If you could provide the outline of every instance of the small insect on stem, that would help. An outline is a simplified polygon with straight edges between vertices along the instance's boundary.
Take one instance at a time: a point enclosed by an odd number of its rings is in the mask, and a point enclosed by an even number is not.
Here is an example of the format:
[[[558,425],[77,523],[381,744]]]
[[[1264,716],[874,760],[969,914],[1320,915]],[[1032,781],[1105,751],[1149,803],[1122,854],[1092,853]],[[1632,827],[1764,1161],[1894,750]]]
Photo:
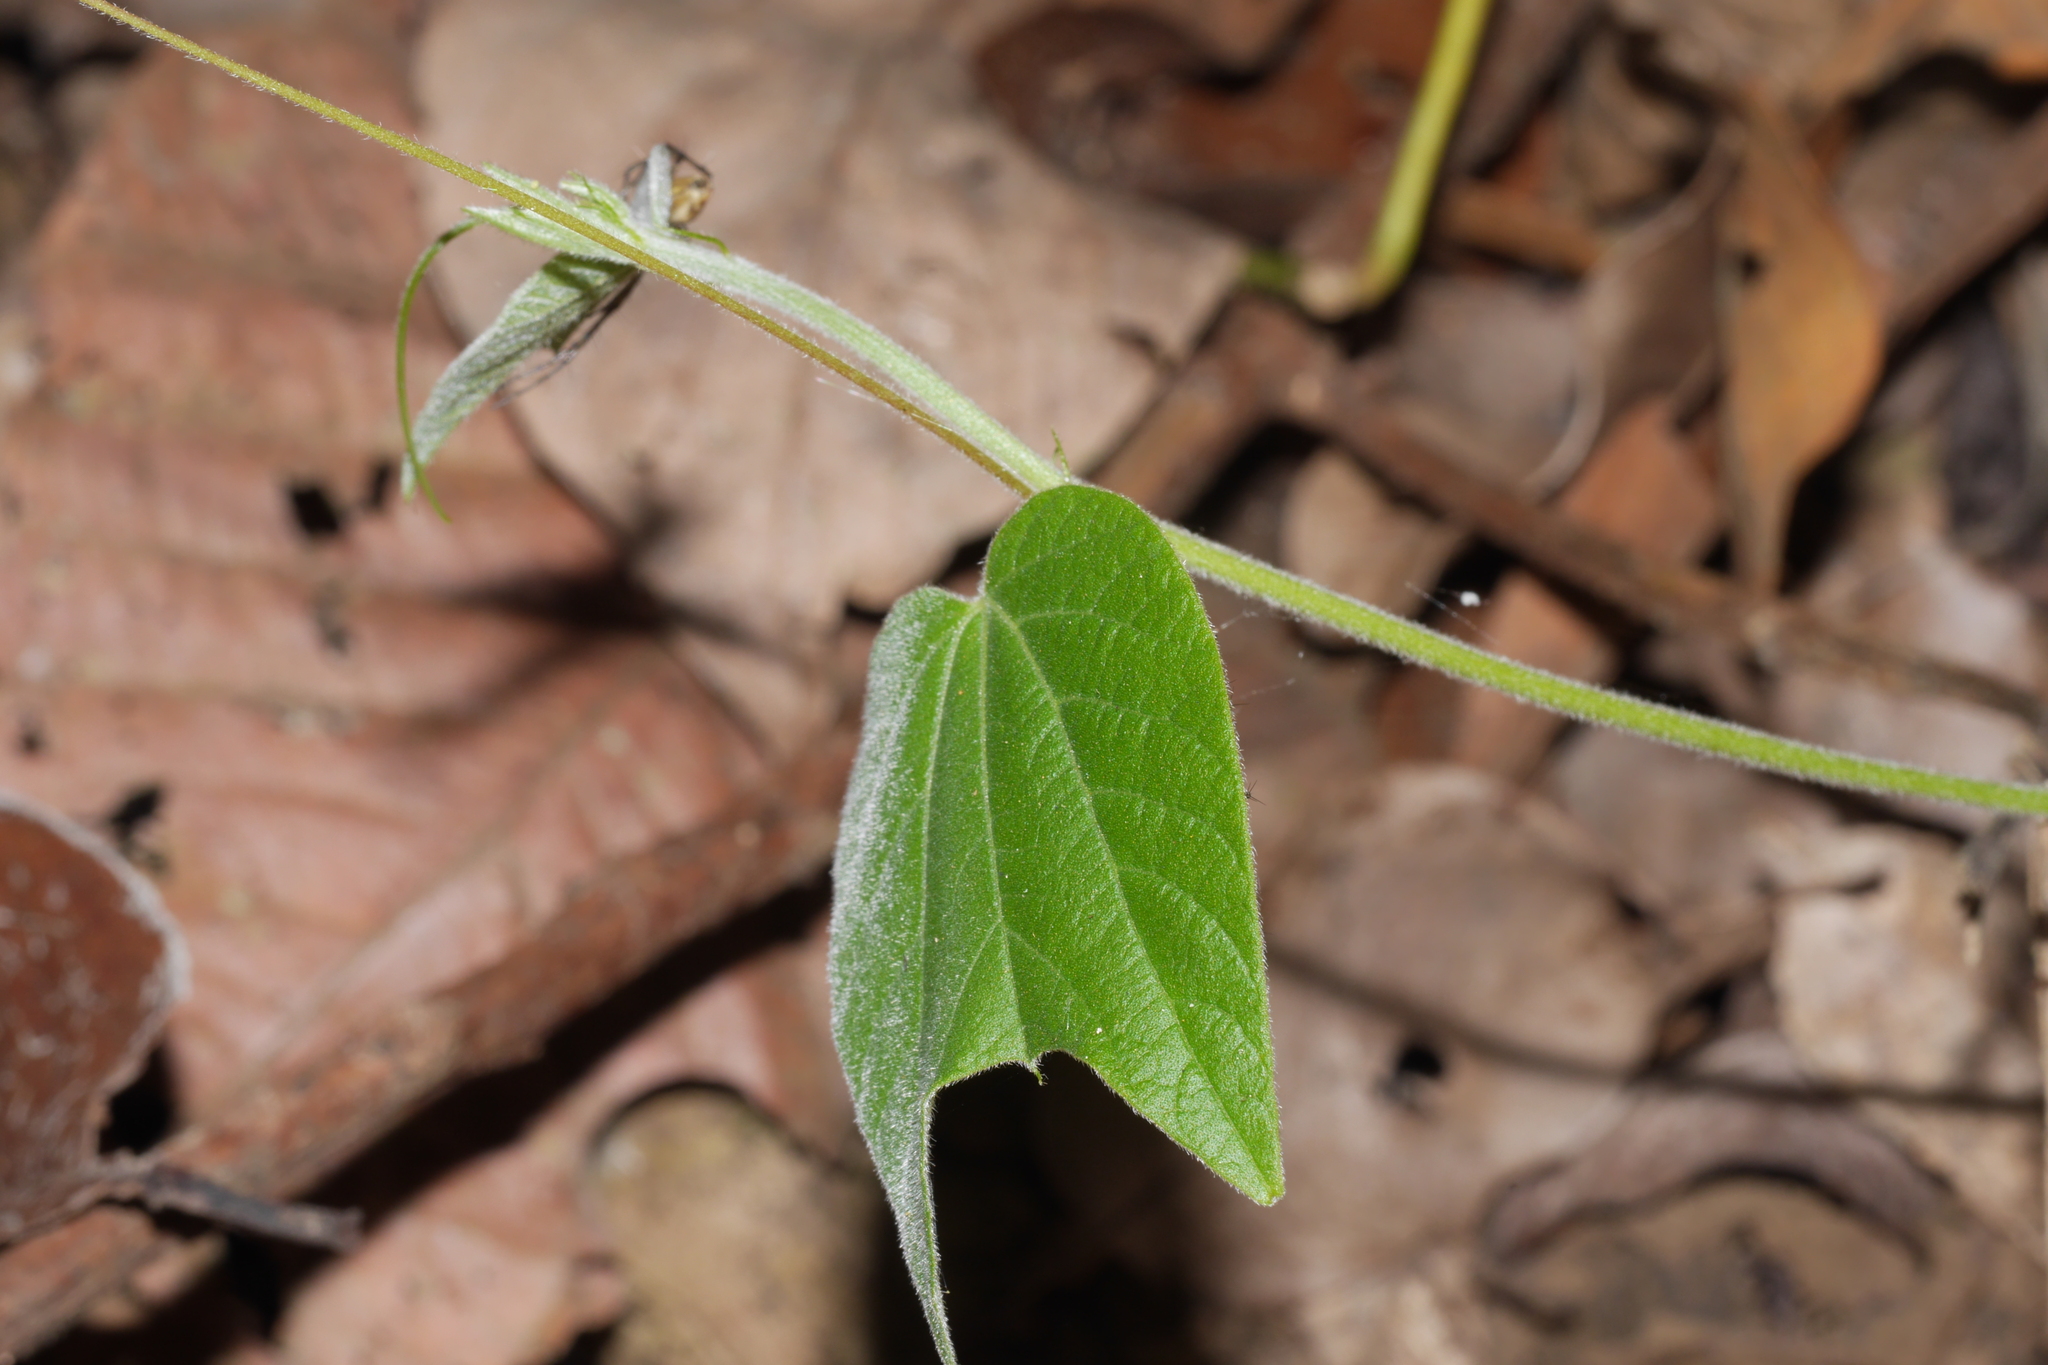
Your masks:
[[[628,168],[624,175],[623,188],[636,213],[652,219],[659,210],[661,220],[673,229],[683,229],[693,222],[708,204],[712,195],[712,174],[707,168],[673,145],[664,143],[656,146],[647,157]],[[643,188],[658,186],[662,178],[658,173],[651,183],[648,176],[650,169],[667,172],[667,203],[663,205],[655,203],[655,192],[643,193]]]
[[[681,150],[665,142],[656,145],[646,157],[626,169],[621,187],[633,215],[645,225],[663,224],[680,232],[698,217],[709,204],[713,192],[712,172]],[[568,365],[627,300],[642,277],[637,271],[623,278],[616,287],[605,294],[546,361],[506,384],[496,399],[500,406],[536,388]]]

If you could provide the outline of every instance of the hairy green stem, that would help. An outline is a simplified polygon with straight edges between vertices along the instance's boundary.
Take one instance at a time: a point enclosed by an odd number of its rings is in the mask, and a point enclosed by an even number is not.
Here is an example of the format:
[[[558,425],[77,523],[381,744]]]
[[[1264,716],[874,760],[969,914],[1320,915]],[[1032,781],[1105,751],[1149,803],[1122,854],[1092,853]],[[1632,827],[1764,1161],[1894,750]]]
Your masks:
[[[415,449],[408,378],[408,364],[410,321],[417,292],[431,264],[448,245],[475,227],[474,222],[465,222],[445,231],[432,242],[419,258],[403,289],[397,319],[394,363],[398,413],[406,451],[407,483],[418,490],[444,522],[450,518],[434,493]]]
[[[691,290],[767,331],[940,437],[1024,496],[1073,480],[1065,471],[1035,453],[904,349],[840,307],[753,264],[676,241],[628,240],[598,216],[447,156],[201,47],[102,0],[79,2],[259,87],[480,187],[598,248],[593,256],[612,255]],[[2048,815],[2048,788],[1955,776],[1825,749],[1575,682],[1473,647],[1301,579],[1170,524],[1163,530],[1192,572],[1406,659],[1563,714],[1777,773],[1828,785],[2035,815]],[[1454,86],[1434,75],[1448,39],[1442,34],[1423,99],[1436,101],[1446,138],[1471,61],[1467,50]],[[1449,0],[1444,23],[1461,22],[1459,41],[1475,49],[1488,0]],[[731,293],[736,288],[829,340],[836,353]],[[1442,152],[1438,141],[1424,189]]]
[[[2036,815],[2048,814],[2048,788],[1969,778],[1847,754],[1629,696],[1536,669],[1449,638],[1416,623],[1329,590],[1173,525],[1166,525],[1168,537],[1192,572],[1268,603],[1293,616],[1324,625],[1400,657],[1561,714],[1776,773],[1835,787],[1923,798]]]
[[[1386,299],[1404,280],[1419,248],[1442,161],[1463,102],[1485,30],[1492,0],[1446,0],[1422,85],[1415,99],[1373,235],[1360,266],[1361,306],[1371,307]]]
[[[694,292],[774,336],[937,435],[1014,490],[1026,496],[1051,484],[1014,460],[1003,460],[850,362],[765,313],[678,270],[616,234],[596,228],[503,177],[471,165],[256,70],[104,0],[78,0],[82,5],[277,97],[343,125],[376,142],[461,179],[580,236],[646,270]]]

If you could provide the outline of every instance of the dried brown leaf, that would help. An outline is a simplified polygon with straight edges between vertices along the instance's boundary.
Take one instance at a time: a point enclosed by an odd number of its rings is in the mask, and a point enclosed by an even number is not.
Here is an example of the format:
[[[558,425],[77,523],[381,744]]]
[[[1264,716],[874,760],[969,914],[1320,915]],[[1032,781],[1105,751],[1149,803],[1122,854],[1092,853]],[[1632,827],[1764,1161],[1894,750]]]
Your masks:
[[[1489,15],[1487,33],[1445,162],[1453,172],[1472,174],[1508,150],[1560,67],[1573,56],[1573,46],[1596,9],[1593,0],[1497,0]]]
[[[1585,1218],[1525,1263],[1481,1275],[1487,1303],[1521,1329],[1519,1347],[1492,1358],[1517,1365],[1568,1359],[1584,1365],[1630,1365],[1652,1359],[1704,1365],[1795,1365],[1811,1361],[2023,1360],[2038,1304],[2038,1269],[1965,1218],[1949,1213],[1925,1221],[1910,1239],[1809,1187],[1744,1173],[1714,1180],[1665,1200]]]
[[[1564,434],[1573,400],[1575,339],[1580,305],[1574,296],[1513,277],[1429,275],[1413,280],[1405,292],[1391,360],[1399,388],[1425,406],[1436,428],[1470,469],[1511,485],[1530,475]]]
[[[1560,104],[1562,178],[1557,191],[1597,221],[1640,209],[1668,194],[1683,163],[1694,158],[1710,139],[1706,123],[1697,111],[1646,79],[1627,35],[1610,23],[1598,27],[1584,44],[1569,73]]]
[[[1807,790],[1745,769],[1612,730],[1588,727],[1569,736],[1545,774],[1545,790],[1571,817],[1597,838],[1612,857],[1615,881],[1632,901],[1647,908],[1696,953],[1735,965],[1763,960],[1772,935],[1771,875],[1785,842],[1830,829],[1837,820],[1825,802]]]
[[[1723,478],[1740,576],[1754,593],[1773,593],[1780,579],[1792,499],[1802,479],[1853,429],[1877,381],[1883,354],[1882,322],[1874,289],[1810,159],[1783,116],[1753,101],[1744,107],[1743,166],[1719,213],[1722,350],[1726,375]]]
[[[37,741],[0,752],[0,779],[70,812],[105,813],[148,783],[163,790],[162,814],[139,833],[193,950],[195,994],[169,1032],[185,1112],[208,1110],[265,1057],[317,1046],[379,1004],[411,998],[491,961],[555,912],[565,886],[604,858],[704,821],[762,771],[751,745],[654,636],[579,622],[575,604],[604,602],[614,553],[599,530],[528,462],[501,416],[483,419],[454,442],[440,488],[457,522],[377,502],[399,445],[388,382],[390,311],[420,241],[404,172],[381,150],[168,54],[147,59],[38,240],[32,281],[47,363],[39,396],[9,418],[0,457],[9,513],[0,531],[0,708]],[[242,29],[236,55],[389,123],[408,123],[395,39],[361,11],[324,24]]]
[[[1819,1081],[1841,1087],[2024,1099],[2040,1088],[2039,1066],[2031,1040],[2014,1008],[2023,986],[2010,979],[2020,946],[2014,935],[1972,964],[1965,945],[1964,871],[1951,840],[1883,825],[1811,833],[1782,847],[1773,861],[1772,880],[1785,889],[1777,909],[1777,939],[1771,961],[1771,979],[1783,1031],[1808,1071]],[[2004,920],[2017,929],[2017,905]]]
[[[2040,1066],[2024,1001],[2025,914],[2011,887],[1997,886],[1977,910],[1979,950],[1972,957],[1962,898],[1965,871],[1950,840],[1887,825],[1811,831],[1779,844],[1771,874],[1783,888],[1769,974],[1784,1033],[1809,1073],[1823,1083],[1890,1096],[1865,1102],[1863,1111],[1925,1165],[1941,1173],[1983,1220],[2038,1256],[2041,1220]]]
[[[0,1245],[92,1202],[103,1177],[97,1139],[112,1095],[136,1076],[173,1006],[188,990],[190,969],[185,943],[153,886],[104,841],[56,813],[0,791],[0,1049]]]
[[[1567,1156],[1598,1128],[1620,1089],[1612,1080],[1530,1066],[1469,1046],[1413,1020],[1330,990],[1280,965],[1273,978],[1273,1020],[1291,1194],[1270,1210],[1256,1210],[1198,1171],[1184,1177],[1192,1230],[1182,1241],[1200,1308],[1199,1324],[1213,1357],[1340,1365],[1370,1359],[1442,1365],[1458,1356],[1369,1354],[1368,1344],[1396,1340],[1426,1326],[1438,1294],[1419,1295],[1411,1283],[1435,1250],[1468,1235],[1481,1217],[1491,1187],[1521,1170]],[[1427,905],[1409,904],[1410,915],[1427,915]]]
[[[1319,8],[1273,69],[1243,88],[1218,88],[1200,54],[1180,30],[1146,14],[1110,8],[1092,11],[1053,6],[994,37],[980,55],[978,67],[991,100],[1036,148],[1079,178],[1176,202],[1252,236],[1275,238],[1294,226],[1362,155],[1392,149],[1409,99],[1427,62],[1438,5],[1400,0],[1336,0]]]
[[[1940,1208],[1943,1196],[1935,1182],[1839,1103],[1805,1101],[1795,1094],[1801,1083],[1797,1064],[1783,1040],[1769,1033],[1746,1033],[1719,1040],[1699,1056],[1693,1069],[1707,1084],[1644,1087],[1611,1117],[1611,1126],[1564,1163],[1522,1180],[1495,1203],[1487,1215],[1486,1244],[1492,1255],[1505,1259],[1523,1255],[1580,1217],[1668,1196],[1718,1172],[1764,1169],[1799,1176],[1903,1236]],[[1744,1084],[1760,1087],[1765,1093],[1742,1093]]]
[[[1834,177],[1839,215],[1863,257],[1881,282],[1888,311],[1898,308],[1904,288],[1925,274],[1957,240],[1959,226],[1980,209],[1971,205],[1973,192],[1989,178],[2010,176],[2010,121],[1984,101],[1961,89],[1939,86],[1902,98],[1845,153]]]
[[[1790,97],[1813,70],[1830,57],[1862,18],[1883,0],[1801,0],[1790,5],[1779,0],[1614,0],[1612,10],[1625,25],[1652,35],[1658,60],[1687,81],[1728,96],[1755,90],[1776,101]]]
[[[1244,68],[1258,64],[1280,42],[1314,0],[1076,0],[1072,8],[1083,10],[1096,9],[1133,10],[1153,15],[1182,29],[1199,43],[1204,53],[1225,67]]]
[[[1617,901],[1596,846],[1549,805],[1481,773],[1458,767],[1395,766],[1353,791],[1348,817],[1328,819],[1285,864],[1269,865],[1263,901],[1274,960],[1377,1000],[1393,1002],[1469,1034],[1563,1066],[1625,1071],[1649,1058],[1663,1011],[1689,987],[1687,959],[1653,921],[1631,916]]]
[[[1570,423],[1549,456],[1529,481],[1542,491],[1562,486],[1593,450],[1611,422],[1644,398],[1671,394],[1716,362],[1716,316],[1714,278],[1717,213],[1737,167],[1733,148],[1725,138],[1716,142],[1685,191],[1610,246],[1586,280],[1578,315],[1578,373]]]
[[[2000,79],[2017,83],[2036,82],[2048,77],[2048,13],[2034,0],[1884,0],[1865,14],[1859,24],[1807,81],[1799,100],[1807,109],[1829,111],[1844,100],[1872,92],[1917,61],[1939,53],[1958,52],[1981,61]]]

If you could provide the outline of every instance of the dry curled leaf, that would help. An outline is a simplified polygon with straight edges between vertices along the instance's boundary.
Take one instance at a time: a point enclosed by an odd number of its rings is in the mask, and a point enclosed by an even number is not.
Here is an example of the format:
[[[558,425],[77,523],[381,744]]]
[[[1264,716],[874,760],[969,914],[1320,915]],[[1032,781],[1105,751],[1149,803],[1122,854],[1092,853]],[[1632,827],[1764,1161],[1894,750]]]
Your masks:
[[[1498,0],[1489,16],[1487,33],[1445,162],[1453,172],[1475,173],[1507,151],[1561,66],[1571,59],[1576,42],[1597,8],[1592,0]]]
[[[1865,261],[1880,282],[1888,311],[1898,308],[1902,290],[1927,272],[1984,210],[1972,201],[1972,189],[1992,179],[2011,176],[2011,122],[1990,102],[1967,89],[1938,85],[1900,95],[1844,155],[1833,176],[1839,215]]]
[[[1744,105],[1743,166],[1722,204],[1719,218],[1721,333],[1726,378],[1723,477],[1739,574],[1752,591],[1771,594],[1779,585],[1792,499],[1801,481],[1854,427],[1878,378],[1883,354],[1882,321],[1874,289],[1861,259],[1838,219],[1816,170],[1784,116],[1757,102]]]
[[[1198,1295],[1198,1324],[1211,1358],[1337,1365],[1404,1358],[1363,1354],[1361,1343],[1397,1341],[1428,1324],[1432,1303],[1403,1286],[1435,1250],[1469,1235],[1497,1181],[1575,1151],[1614,1103],[1619,1083],[1467,1044],[1458,1035],[1311,980],[1281,963],[1273,978],[1273,1014],[1290,1196],[1268,1210],[1255,1209],[1197,1171],[1184,1180],[1189,1227],[1179,1244]]]
[[[1883,0],[1872,8],[1810,77],[1800,95],[1800,104],[1816,111],[1831,110],[1843,100],[1871,93],[1918,61],[1940,53],[1961,53],[1982,62],[2000,79],[2016,83],[2036,82],[2048,77],[2048,12],[2035,0]]]
[[[819,6],[607,3],[571,8],[541,0],[458,0],[435,9],[420,40],[415,89],[434,145],[551,180],[571,170],[609,177],[655,139],[673,140],[717,173],[717,198],[698,224],[740,252],[827,294],[919,353],[1024,439],[1049,452],[1055,431],[1078,469],[1098,459],[1150,398],[1158,358],[1182,355],[1238,270],[1238,250],[1212,232],[1163,211],[1086,194],[1031,154],[981,102],[964,54],[973,36],[925,0]],[[568,370],[520,401],[519,411],[545,459],[635,542],[637,570],[666,600],[740,625],[759,638],[813,640],[839,622],[846,599],[877,609],[942,566],[960,540],[994,526],[1013,496],[886,409],[820,379],[812,362],[680,290],[644,288]],[[475,234],[444,257],[443,294],[465,326],[481,327],[533,264],[526,248]],[[425,184],[423,221],[438,232],[476,194],[438,176]]]
[[[91,1203],[102,1181],[97,1141],[110,1097],[137,1075],[173,1006],[189,988],[187,947],[153,887],[104,841],[56,813],[0,791],[0,1045],[0,1245]]]
[[[1720,1039],[1701,1052],[1690,1067],[1694,1081],[1642,1086],[1627,1106],[1610,1112],[1608,1128],[1560,1164],[1522,1179],[1495,1202],[1487,1214],[1484,1242],[1490,1254],[1505,1261],[1523,1255],[1588,1213],[1664,1198],[1718,1172],[1769,1169],[1802,1178],[1903,1236],[1939,1211],[1944,1198],[1937,1183],[1839,1103],[1803,1100],[1795,1094],[1801,1083],[1798,1064],[1781,1038],[1766,1032],[1751,1032]]]
[[[992,103],[1040,152],[1078,178],[1181,204],[1249,235],[1270,239],[1286,233],[1365,152],[1392,151],[1408,101],[1427,60],[1437,5],[1406,0],[1339,0],[1317,8],[1271,69],[1252,82],[1219,84],[1192,42],[1160,17],[1114,9],[1044,8],[992,38],[976,59],[981,81]]]
[[[0,709],[21,739],[0,752],[0,781],[71,812],[107,812],[154,790],[156,815],[135,834],[159,862],[165,899],[193,945],[194,993],[167,1036],[183,1112],[205,1112],[265,1057],[314,1046],[379,1004],[408,999],[494,959],[557,909],[565,886],[603,859],[706,820],[762,771],[752,747],[654,634],[619,616],[613,548],[570,499],[533,469],[501,416],[483,419],[455,441],[439,489],[459,515],[452,526],[388,498],[398,437],[389,387],[391,309],[420,241],[406,173],[372,145],[167,53],[146,58],[38,239],[31,278],[45,367],[39,394],[9,415],[0,455]],[[408,122],[394,37],[359,10],[323,23],[241,29],[234,53],[386,122]]]
[[[1687,382],[1697,383],[1716,358],[1714,268],[1718,209],[1735,173],[1736,159],[1729,139],[1717,140],[1687,189],[1619,239],[1605,252],[1585,282],[1578,317],[1578,375],[1569,425],[1531,481],[1545,491],[1563,485],[1592,451],[1610,423],[1642,399],[1671,393]]]
[[[1476,771],[1450,766],[1396,766],[1350,796],[1348,818],[1329,818],[1284,865],[1267,867],[1263,900],[1273,958],[1377,999],[1399,1003],[1462,1030],[1568,1066],[1627,1070],[1649,1057],[1664,1008],[1687,989],[1687,962],[1652,920],[1623,910],[1607,880],[1598,849],[1545,801],[1516,794],[1506,783]]]
[[[1614,730],[1587,727],[1570,735],[1545,773],[1545,790],[1568,815],[1598,839],[1614,860],[1612,875],[1628,899],[1647,908],[1695,952],[1735,965],[1762,961],[1770,945],[1774,856],[1787,842],[1831,829],[1837,820],[1823,799],[1806,788]]]
[[[1727,95],[1754,90],[1771,99],[1786,100],[1826,60],[1878,0],[1802,0],[1788,5],[1781,0],[1614,0],[1613,10],[1624,25],[1650,34],[1658,60],[1685,80]]]
[[[1639,50],[1619,28],[1610,23],[1599,26],[1586,40],[1568,74],[1560,103],[1562,177],[1558,191],[1577,203],[1586,215],[1601,222],[1653,203],[1668,194],[1684,164],[1695,158],[1708,139],[1708,127],[1698,112],[1645,76]]]
[[[1977,910],[1978,951],[1972,961],[1962,896],[1965,870],[1950,840],[1887,825],[1817,831],[1783,842],[1772,860],[1772,877],[1782,888],[1769,975],[1784,1033],[1809,1074],[1826,1084],[1889,1096],[1864,1102],[1864,1113],[1925,1165],[1941,1173],[1986,1222],[2032,1253],[2040,1238],[2040,1066],[2024,1009],[2025,911],[2008,886],[1995,886]]]
[[[1288,29],[1297,22],[1312,0],[1078,0],[1072,8],[1132,10],[1152,14],[1184,30],[1200,44],[1204,52],[1224,67],[1243,68],[1255,65],[1286,37]]]
[[[1579,300],[1573,295],[1509,276],[1424,275],[1406,287],[1392,361],[1397,387],[1426,412],[1433,429],[1464,466],[1504,483],[1519,482],[1537,468],[1565,431],[1573,400],[1574,337],[1578,329]]]
[[[2038,1269],[1961,1216],[1929,1219],[1910,1241],[1820,1192],[1786,1180],[1744,1173],[1713,1180],[1665,1200],[1590,1214],[1523,1264],[1481,1275],[1482,1302],[1496,1319],[1496,1332],[1520,1346],[1488,1357],[1505,1365],[1534,1365],[1566,1358],[1578,1365],[1634,1365],[1645,1360],[1684,1361],[1691,1365],[1754,1365],[1761,1361],[2021,1360],[2038,1299]]]

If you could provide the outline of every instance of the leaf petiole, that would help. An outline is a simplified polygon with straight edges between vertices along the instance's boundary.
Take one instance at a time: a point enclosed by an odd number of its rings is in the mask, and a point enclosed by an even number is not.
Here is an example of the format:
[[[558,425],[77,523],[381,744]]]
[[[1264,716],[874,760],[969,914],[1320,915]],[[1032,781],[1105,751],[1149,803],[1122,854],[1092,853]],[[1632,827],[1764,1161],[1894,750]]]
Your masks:
[[[403,490],[408,494],[417,490],[444,522],[451,520],[426,478],[424,461],[417,450],[408,381],[409,323],[416,295],[428,269],[443,249],[475,226],[475,222],[465,222],[447,230],[437,237],[421,255],[407,281],[402,293],[396,326],[395,363],[398,412],[405,448]]]

